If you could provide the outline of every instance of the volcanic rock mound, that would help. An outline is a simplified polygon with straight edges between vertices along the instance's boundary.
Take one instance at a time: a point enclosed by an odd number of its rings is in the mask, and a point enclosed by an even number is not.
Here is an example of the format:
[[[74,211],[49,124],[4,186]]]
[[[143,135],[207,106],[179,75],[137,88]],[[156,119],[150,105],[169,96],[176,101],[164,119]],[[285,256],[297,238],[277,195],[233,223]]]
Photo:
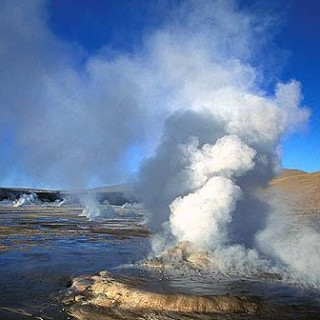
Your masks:
[[[88,306],[97,307],[107,313],[111,311],[124,311],[133,312],[141,314],[145,312],[165,312],[188,313],[199,313],[203,314],[218,313],[222,314],[229,313],[257,313],[262,307],[261,301],[257,298],[249,298],[241,296],[218,295],[216,296],[205,296],[182,294],[166,294],[153,292],[138,288],[131,283],[111,277],[109,273],[101,271],[99,275],[88,277],[81,277],[74,279],[71,289],[73,292],[72,298],[65,299],[65,303],[74,304],[70,309],[70,313],[78,319],[85,319],[86,311],[80,312],[81,307],[88,308]]]
[[[172,247],[167,249],[160,255],[153,258],[147,259],[142,261],[141,264],[144,267],[153,269],[158,270],[164,270],[172,268],[179,267],[180,269],[187,268],[191,271],[194,270],[211,270],[215,268],[215,263],[207,252],[198,252],[194,250],[192,244],[188,242],[179,242],[178,244]]]

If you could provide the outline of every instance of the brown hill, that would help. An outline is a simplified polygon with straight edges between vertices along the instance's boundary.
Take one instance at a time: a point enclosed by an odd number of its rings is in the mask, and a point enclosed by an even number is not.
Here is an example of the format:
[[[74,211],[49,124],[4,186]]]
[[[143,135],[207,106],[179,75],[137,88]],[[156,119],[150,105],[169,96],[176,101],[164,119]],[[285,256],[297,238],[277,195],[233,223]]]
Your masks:
[[[316,172],[308,173],[303,171],[297,170],[283,170],[281,174],[276,178],[272,180],[270,184],[273,190],[283,198],[292,207],[299,211],[299,213],[320,213],[320,172]]]
[[[284,178],[293,176],[297,175],[306,174],[307,172],[301,170],[295,169],[283,169],[277,178],[277,179],[280,178]]]

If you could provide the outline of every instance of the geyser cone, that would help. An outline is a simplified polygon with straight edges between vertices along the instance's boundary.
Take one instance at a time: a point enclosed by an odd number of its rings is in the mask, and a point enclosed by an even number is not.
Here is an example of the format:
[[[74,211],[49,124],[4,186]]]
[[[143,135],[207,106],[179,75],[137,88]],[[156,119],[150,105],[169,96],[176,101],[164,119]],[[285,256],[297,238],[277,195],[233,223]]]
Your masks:
[[[204,270],[209,268],[213,269],[215,265],[214,261],[208,252],[201,251],[197,252],[193,247],[191,242],[181,242],[176,245],[172,247],[165,250],[162,254],[155,257],[143,260],[140,264],[144,267],[154,269],[162,272],[165,270],[181,268],[186,268],[190,271],[195,270]]]
[[[85,312],[79,311],[82,306],[88,307],[88,305],[100,308],[106,312],[125,311],[141,314],[145,312],[163,312],[186,313],[256,313],[261,309],[262,305],[261,301],[257,298],[249,298],[242,296],[219,295],[213,296],[190,295],[184,294],[176,294],[172,293],[168,294],[158,293],[148,291],[136,286],[132,282],[117,280],[106,272],[101,272],[99,275],[86,277],[75,278],[72,285],[75,294],[73,298],[76,303],[69,311],[79,319],[85,319]]]
[[[205,251],[197,250],[190,242],[181,242],[166,250],[158,256],[143,260],[140,264],[146,270],[169,276],[184,278],[187,274],[190,277],[198,279],[201,281],[205,279],[215,282],[228,279],[237,279],[242,278],[258,280],[283,280],[281,275],[276,268],[272,268],[269,262],[260,258],[254,250],[248,251],[239,246],[231,246],[220,250],[212,251]]]

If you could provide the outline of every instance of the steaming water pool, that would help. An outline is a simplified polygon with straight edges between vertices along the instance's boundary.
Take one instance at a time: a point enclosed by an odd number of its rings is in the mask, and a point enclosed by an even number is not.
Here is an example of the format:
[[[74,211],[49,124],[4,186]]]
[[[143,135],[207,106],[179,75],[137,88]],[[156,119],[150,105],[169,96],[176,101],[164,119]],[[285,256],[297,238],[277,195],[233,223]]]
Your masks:
[[[70,285],[72,278],[84,274],[93,274],[103,270],[109,270],[119,277],[127,277],[136,285],[158,292],[175,292],[199,294],[235,294],[261,297],[266,305],[266,312],[256,319],[320,319],[320,305],[318,292],[286,285],[272,281],[256,281],[245,279],[227,279],[217,282],[199,277],[187,278],[179,276],[173,278],[150,273],[139,268],[124,267],[146,256],[149,249],[147,230],[143,226],[144,217],[138,210],[134,212],[118,208],[116,216],[97,222],[90,222],[84,217],[79,217],[80,210],[71,207],[59,208],[29,207],[25,208],[1,208],[0,217],[0,319],[70,319],[60,299],[61,295]],[[191,315],[173,314],[149,315],[145,319],[189,319]],[[190,318],[209,319],[207,316],[195,315]],[[239,315],[231,316],[227,319],[239,319]],[[210,319],[226,319],[217,315]],[[96,315],[91,319],[104,319]]]

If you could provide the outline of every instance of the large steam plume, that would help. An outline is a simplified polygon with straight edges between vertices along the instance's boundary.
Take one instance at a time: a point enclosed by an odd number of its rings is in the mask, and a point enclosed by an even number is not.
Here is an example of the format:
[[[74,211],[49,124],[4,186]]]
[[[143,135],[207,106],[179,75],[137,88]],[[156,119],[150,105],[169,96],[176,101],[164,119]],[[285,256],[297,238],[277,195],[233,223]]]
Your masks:
[[[150,226],[157,233],[153,240],[153,254],[158,255],[175,246],[187,246],[189,253],[207,252],[214,262],[215,268],[227,274],[235,273],[243,275],[276,272],[295,281],[306,281],[310,284],[319,286],[320,274],[320,245],[312,240],[320,238],[314,230],[299,230],[304,235],[299,238],[288,232],[281,234],[288,237],[286,241],[270,236],[270,213],[277,210],[265,199],[261,198],[261,191],[279,171],[281,164],[279,149],[281,141],[286,134],[295,129],[307,119],[308,111],[300,105],[301,99],[300,84],[294,80],[287,83],[278,83],[273,94],[268,94],[259,88],[259,71],[249,62],[257,47],[255,28],[255,18],[238,11],[232,2],[218,2],[206,2],[204,7],[190,7],[188,3],[183,22],[158,34],[156,40],[165,41],[165,49],[158,55],[166,81],[174,89],[172,98],[173,114],[167,119],[162,137],[153,157],[145,162],[140,173],[141,193],[145,204],[151,212]],[[307,246],[304,257],[295,251],[301,249],[307,242],[314,242]],[[299,260],[312,261],[312,268],[306,268],[305,262]],[[295,243],[296,250],[289,244]]]

